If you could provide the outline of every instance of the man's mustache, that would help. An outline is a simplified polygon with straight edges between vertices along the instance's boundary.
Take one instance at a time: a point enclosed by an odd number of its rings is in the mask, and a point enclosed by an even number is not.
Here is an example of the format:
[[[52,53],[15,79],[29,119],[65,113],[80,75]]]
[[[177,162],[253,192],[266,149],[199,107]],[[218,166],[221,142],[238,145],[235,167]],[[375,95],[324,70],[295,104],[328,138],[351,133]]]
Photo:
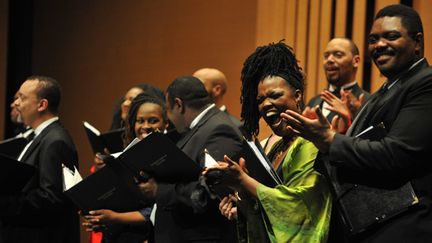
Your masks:
[[[388,47],[389,48],[377,49],[374,51],[373,50],[372,57],[375,59],[382,55],[394,55],[394,51],[393,49]]]

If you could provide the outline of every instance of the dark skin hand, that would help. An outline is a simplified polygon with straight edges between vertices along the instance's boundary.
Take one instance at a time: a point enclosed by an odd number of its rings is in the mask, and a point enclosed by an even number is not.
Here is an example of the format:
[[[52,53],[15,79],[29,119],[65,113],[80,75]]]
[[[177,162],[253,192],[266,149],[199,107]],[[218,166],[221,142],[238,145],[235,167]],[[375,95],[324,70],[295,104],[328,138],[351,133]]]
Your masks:
[[[145,172],[141,171],[140,174],[141,178],[146,178],[146,181],[144,182],[138,182],[138,186],[144,196],[150,199],[154,199],[156,196],[158,186],[157,181],[153,178],[149,178],[149,177]]]
[[[222,215],[226,217],[226,218],[230,220],[237,219],[237,209],[236,204],[239,198],[234,195],[231,194],[223,198],[219,204],[219,209]]]
[[[348,106],[349,110],[350,110],[351,114],[357,114],[361,106],[364,102],[364,93],[361,94],[358,99],[354,94],[352,94],[351,90],[349,90],[341,92],[341,97],[345,102]]]
[[[326,153],[329,151],[330,145],[332,142],[336,133],[332,128],[330,124],[327,120],[323,115],[319,107],[317,106],[313,108],[307,108],[302,114],[289,110],[288,110],[283,113],[281,113],[281,117],[286,120],[287,124],[288,124],[287,129],[292,130],[295,134],[304,138],[312,142],[321,152]]]
[[[344,134],[345,134],[351,124],[352,119],[352,115],[348,105],[347,100],[342,99],[342,100],[337,97],[332,93],[326,90],[321,93],[321,97],[330,107],[326,108],[338,114],[331,120],[332,129],[339,133]],[[341,90],[341,96],[343,92],[348,92],[346,91]]]

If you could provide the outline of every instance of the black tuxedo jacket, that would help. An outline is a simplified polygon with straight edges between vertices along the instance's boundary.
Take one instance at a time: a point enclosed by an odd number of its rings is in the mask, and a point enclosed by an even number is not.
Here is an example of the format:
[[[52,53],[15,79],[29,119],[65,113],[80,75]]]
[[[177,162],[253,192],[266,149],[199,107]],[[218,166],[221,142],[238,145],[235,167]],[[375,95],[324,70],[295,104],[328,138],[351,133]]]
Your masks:
[[[351,90],[352,94],[358,98],[363,92],[365,95],[365,101],[367,101],[370,95],[369,93],[365,91],[356,83],[356,84],[349,88],[347,89],[350,90]],[[324,101],[322,99],[320,95],[316,95],[318,96],[315,96],[308,102],[307,106],[312,107],[319,105],[320,109],[322,109]],[[334,116],[338,114],[332,111],[326,116],[326,117],[329,122],[331,122]],[[336,94],[336,96],[340,98],[340,94]]]
[[[430,160],[432,128],[432,70],[425,59],[411,70],[401,76],[399,80],[389,90],[385,89],[372,95],[362,111],[358,114],[346,136],[336,134],[329,153],[330,159],[338,170],[354,172],[353,183],[366,184],[373,187],[392,186],[397,187],[410,181],[419,200],[419,204],[412,207],[407,211],[396,216],[355,237],[349,242],[429,242],[432,237],[432,179],[432,164]],[[382,122],[385,125],[387,134],[375,141],[357,138],[355,136],[370,126],[376,125]]]
[[[235,230],[235,225],[222,216],[218,209],[219,200],[211,200],[198,181],[188,183],[168,184],[159,184],[156,198],[157,206],[155,228],[155,241],[164,243],[173,242],[233,242],[233,238]],[[189,131],[178,141],[177,146],[183,150],[187,155],[202,166],[204,165],[204,149],[208,150],[210,155],[219,161],[223,161],[223,156],[227,155],[236,160],[239,158],[239,154],[241,150],[241,134],[237,127],[231,122],[228,116],[217,108],[211,108],[193,129]]]
[[[229,110],[224,110],[224,111],[228,116],[233,124],[240,129],[240,130],[243,134],[243,122],[242,122],[236,117],[232,115],[227,111]]]
[[[0,213],[3,226],[1,230],[4,243],[13,242],[56,243],[68,242],[73,243],[79,242],[79,220],[77,211],[70,201],[63,195],[62,163],[71,168],[75,165],[78,169],[78,157],[75,147],[69,134],[57,120],[45,128],[33,141],[21,160],[23,162],[37,167],[37,172],[20,193],[13,196],[0,195]]]

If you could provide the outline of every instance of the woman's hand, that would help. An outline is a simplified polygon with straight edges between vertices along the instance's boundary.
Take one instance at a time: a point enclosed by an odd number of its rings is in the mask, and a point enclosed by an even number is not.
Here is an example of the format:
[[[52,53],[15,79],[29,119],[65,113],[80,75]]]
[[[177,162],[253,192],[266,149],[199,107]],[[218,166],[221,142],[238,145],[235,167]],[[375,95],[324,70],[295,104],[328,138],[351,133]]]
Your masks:
[[[240,189],[239,187],[243,179],[244,175],[246,173],[245,162],[245,161],[242,157],[239,161],[239,163],[232,161],[229,157],[225,155],[224,158],[225,162],[218,162],[218,165],[206,168],[204,170],[202,173],[203,176],[205,176],[210,172],[216,170],[222,171],[221,176],[221,181],[223,186],[226,186],[231,188],[237,191]]]
[[[103,154],[98,152],[98,153],[95,154],[94,160],[94,164],[95,170],[97,170],[105,166],[105,163],[102,158]],[[106,148],[104,148],[104,154],[106,155],[110,155],[110,153],[108,149]]]
[[[334,138],[336,132],[331,129],[331,125],[323,115],[321,111],[318,106],[311,108],[307,107],[303,113],[303,115],[296,112],[288,109],[283,113],[281,113],[281,117],[286,120],[288,125],[286,129],[290,129],[293,133],[306,139],[312,142],[320,151],[325,153],[328,152],[330,145]]]
[[[119,223],[118,222],[118,213],[108,209],[103,209],[99,210],[94,210],[90,211],[88,215],[84,215],[84,221],[82,225],[86,227],[86,231],[100,231],[107,227],[106,226],[106,225]]]
[[[94,159],[95,169],[97,170],[105,166],[105,164],[101,157],[101,154],[100,153],[96,153]]]

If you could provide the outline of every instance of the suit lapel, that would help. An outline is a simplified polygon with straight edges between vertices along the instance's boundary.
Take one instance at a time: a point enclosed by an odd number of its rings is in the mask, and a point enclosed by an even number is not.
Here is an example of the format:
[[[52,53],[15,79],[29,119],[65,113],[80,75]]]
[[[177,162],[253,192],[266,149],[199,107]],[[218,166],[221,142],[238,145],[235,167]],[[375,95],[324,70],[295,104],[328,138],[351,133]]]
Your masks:
[[[352,136],[356,134],[355,131],[359,129],[357,129],[355,128],[364,125],[361,123],[363,123],[367,107],[372,99],[374,98],[372,96],[362,107],[358,114],[357,115],[346,133],[347,136]],[[375,97],[375,94],[374,95]]]
[[[219,112],[221,112],[217,107],[213,107],[206,113],[194,128],[189,131],[178,141],[177,145],[180,149],[184,147],[193,135],[198,131],[200,127],[204,124],[212,117]]]
[[[378,91],[372,95],[368,101],[368,103],[364,105],[362,109],[353,122],[350,128],[347,132],[347,135],[355,135],[369,126],[373,125],[377,125],[382,120],[378,120],[384,115],[386,109],[388,110],[390,106],[395,105],[394,100],[398,99],[401,94],[400,91],[406,82],[409,81],[411,82],[417,80],[416,76],[421,74],[420,70],[421,70],[428,66],[427,60],[424,60],[415,67],[401,76],[399,80],[387,91],[385,86],[383,91]]]
[[[39,145],[41,141],[56,124],[58,124],[58,121],[55,121],[49,125],[37,136],[35,138],[32,143],[23,156],[21,160],[25,162],[28,158]]]

